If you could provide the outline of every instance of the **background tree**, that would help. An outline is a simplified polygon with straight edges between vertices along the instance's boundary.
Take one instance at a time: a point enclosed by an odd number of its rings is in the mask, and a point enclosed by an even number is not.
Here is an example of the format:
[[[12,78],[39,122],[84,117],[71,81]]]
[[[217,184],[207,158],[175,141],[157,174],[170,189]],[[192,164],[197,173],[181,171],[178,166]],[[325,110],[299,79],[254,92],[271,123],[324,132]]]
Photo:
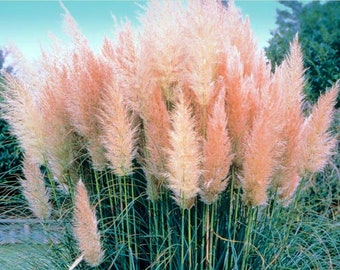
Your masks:
[[[289,48],[289,44],[293,39],[294,35],[298,33],[304,56],[304,65],[306,69],[306,73],[307,85],[305,91],[309,100],[315,102],[321,92],[332,85],[335,81],[340,79],[340,3],[337,1],[329,1],[322,3],[315,1],[308,3],[303,3],[299,1],[285,1],[279,0],[280,4],[283,5],[283,9],[277,10],[277,16],[276,23],[278,27],[272,31],[272,37],[269,42],[269,46],[265,48],[266,54],[273,66],[281,64],[282,61]],[[340,98],[338,97],[337,107],[340,107]]]

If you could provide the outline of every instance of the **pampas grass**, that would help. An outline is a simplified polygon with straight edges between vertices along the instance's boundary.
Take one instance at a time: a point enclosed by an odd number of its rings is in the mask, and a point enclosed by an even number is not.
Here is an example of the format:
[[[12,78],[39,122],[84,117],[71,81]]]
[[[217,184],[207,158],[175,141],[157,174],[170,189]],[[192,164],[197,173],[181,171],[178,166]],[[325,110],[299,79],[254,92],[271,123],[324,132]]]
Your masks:
[[[73,220],[74,234],[66,245],[74,261],[78,254],[74,250],[74,243],[78,244],[81,255],[72,267],[80,263],[82,258],[90,265],[103,269],[230,269],[271,268],[276,263],[280,266],[286,265],[282,256],[292,243],[292,230],[298,230],[298,220],[289,220],[287,213],[298,210],[299,191],[307,184],[303,177],[308,173],[320,171],[327,165],[335,145],[335,136],[329,130],[332,120],[334,103],[338,94],[338,83],[321,98],[306,117],[303,110],[304,88],[302,52],[297,38],[292,42],[290,53],[272,75],[262,52],[258,50],[248,19],[244,20],[232,1],[226,9],[220,1],[194,1],[189,3],[149,1],[140,19],[142,26],[138,35],[128,24],[123,25],[114,42],[105,37],[100,55],[93,52],[70,14],[66,11],[66,28],[74,43],[72,48],[56,45],[52,53],[43,52],[39,80],[6,76],[5,115],[22,145],[29,162],[25,160],[24,169],[28,176],[23,185],[27,199],[36,215],[45,218],[56,209],[59,218],[68,222]],[[28,179],[39,179],[39,193],[47,210],[35,210],[40,206],[28,196],[36,183]],[[48,181],[52,196],[50,205],[38,168],[46,164]],[[61,194],[56,188],[61,180],[70,192]],[[274,237],[280,238],[280,247],[271,252]],[[277,228],[287,223],[282,236]],[[86,187],[82,182],[74,183],[80,177],[86,180]],[[97,215],[90,205],[90,197],[97,210]]]

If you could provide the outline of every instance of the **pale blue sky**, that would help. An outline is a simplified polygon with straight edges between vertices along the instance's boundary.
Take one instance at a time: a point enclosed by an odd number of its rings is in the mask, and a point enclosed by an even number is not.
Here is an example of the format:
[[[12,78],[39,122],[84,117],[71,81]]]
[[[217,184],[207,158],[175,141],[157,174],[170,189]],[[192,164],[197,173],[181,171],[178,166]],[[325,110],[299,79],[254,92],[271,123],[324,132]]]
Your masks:
[[[40,44],[45,48],[49,45],[48,33],[52,33],[60,38],[64,38],[62,23],[62,18],[63,10],[58,1],[6,1],[0,0],[0,46],[5,46],[10,43],[15,44],[23,53],[29,59],[35,59],[39,57],[40,53]],[[119,19],[126,17],[131,21],[133,25],[139,25],[136,18],[141,11],[136,2],[143,3],[144,1],[112,1],[63,1],[65,5],[76,20],[80,28],[89,40],[91,45],[94,49],[98,49],[105,35],[110,35],[114,30],[114,25],[111,14],[113,14]],[[235,3],[242,11],[243,15],[249,15],[251,26],[259,43],[259,47],[264,47],[270,36],[270,30],[275,29],[276,8],[280,7],[278,1],[240,0]]]

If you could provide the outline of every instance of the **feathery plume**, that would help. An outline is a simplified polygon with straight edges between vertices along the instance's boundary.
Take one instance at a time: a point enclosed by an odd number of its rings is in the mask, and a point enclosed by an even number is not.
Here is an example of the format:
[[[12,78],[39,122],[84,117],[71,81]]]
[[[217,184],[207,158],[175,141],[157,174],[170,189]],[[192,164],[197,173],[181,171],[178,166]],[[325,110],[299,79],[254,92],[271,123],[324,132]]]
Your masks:
[[[168,149],[167,170],[166,176],[168,181],[168,186],[172,191],[177,204],[184,208],[191,208],[199,191],[199,179],[201,175],[200,165],[201,161],[201,156],[198,138],[198,136],[195,130],[195,123],[190,110],[186,104],[183,93],[179,94],[179,100],[172,115],[172,129],[169,134],[170,148]]]
[[[136,64],[138,60],[136,54],[136,48],[135,48],[133,31],[129,24],[125,24],[120,32],[119,32],[115,44],[106,38],[104,40],[102,47],[102,55],[107,61],[111,63],[112,67],[115,72],[115,78],[122,90],[123,95],[130,98],[133,98],[134,93],[132,93],[133,85],[135,81],[136,68]]]
[[[34,85],[31,85],[30,82],[26,83],[19,79],[7,75],[5,78],[6,81],[4,85],[5,90],[3,94],[4,100],[4,111],[3,118],[9,122],[11,126],[13,134],[18,138],[21,146],[26,154],[29,155],[31,160],[38,164],[42,164],[44,160],[45,139],[43,130],[44,128],[44,124],[42,116],[40,112],[38,97],[32,90]]]
[[[101,97],[102,92],[108,83],[112,81],[112,76],[113,72],[111,64],[101,58],[96,56],[90,48],[86,39],[77,28],[76,24],[70,14],[66,13],[65,17],[71,36],[74,40],[74,49],[70,58],[70,68],[68,69],[69,83],[69,88],[68,97],[66,100],[66,106],[71,123],[77,133],[84,137],[87,142],[86,146],[92,160],[93,167],[99,170],[103,170],[107,162],[105,155],[105,151],[100,141],[100,137],[101,131],[99,122],[96,116],[100,107]]]
[[[234,2],[230,1],[227,8],[225,24],[226,26],[225,33],[228,33],[228,38],[226,42],[230,43],[230,46],[236,47],[239,52],[240,58],[243,65],[244,76],[251,76],[253,73],[256,83],[257,81],[256,87],[261,87],[261,82],[262,76],[254,76],[257,75],[261,75],[261,72],[267,70],[267,75],[270,75],[268,68],[267,69],[264,57],[261,57],[262,55],[258,53],[257,45],[250,27],[249,19],[247,18],[243,21],[241,12],[235,6]]]
[[[91,208],[87,191],[82,181],[79,179],[76,190],[75,202],[74,223],[74,234],[79,246],[80,250],[84,256],[84,260],[93,267],[97,266],[101,263],[103,259],[104,253],[101,247],[100,239],[100,235],[97,228],[97,220],[94,212]]]
[[[170,120],[169,114],[162,96],[162,91],[159,87],[155,86],[151,97],[149,101],[150,102],[149,106],[153,106],[148,115],[143,115],[145,134],[145,150],[143,163],[145,171],[147,171],[147,193],[150,199],[157,199],[161,186],[165,183],[164,174],[166,170],[166,164],[167,154],[165,150],[169,148],[169,142]]]
[[[101,125],[102,133],[101,140],[106,150],[105,154],[107,159],[110,163],[110,165],[117,176],[123,176],[131,174],[133,172],[132,163],[136,155],[136,135],[137,131],[135,127],[133,127],[133,119],[131,118],[129,110],[125,102],[120,89],[117,83],[113,82],[106,88],[102,98],[102,107],[99,113],[99,118]]]
[[[254,120],[253,126],[250,134],[246,141],[245,152],[243,167],[243,178],[241,180],[244,193],[243,198],[246,203],[253,206],[262,205],[266,204],[267,198],[267,189],[268,189],[276,166],[278,161],[277,160],[281,153],[279,133],[281,130],[280,126],[276,126],[276,122],[275,119],[277,116],[279,106],[274,103],[272,104],[262,104],[261,109]]]
[[[227,60],[225,79],[226,91],[226,100],[225,98],[228,121],[228,129],[233,147],[233,151],[235,154],[234,162],[237,167],[241,168],[243,163],[245,150],[245,141],[248,136],[253,124],[253,120],[259,103],[259,97],[255,94],[256,90],[255,81],[251,78],[243,78],[243,66],[238,51],[234,48],[230,53]]]
[[[231,143],[228,135],[227,126],[227,121],[225,109],[225,104],[224,100],[225,96],[225,91],[223,88],[220,92],[210,117],[207,124],[206,135],[206,139],[203,144],[203,164],[201,186],[200,194],[203,201],[208,204],[213,203],[217,199],[219,194],[226,188],[227,182],[226,178],[230,167],[232,158],[231,149]]]
[[[225,32],[226,13],[222,5],[219,1],[201,1],[203,2],[193,1],[188,4],[188,9],[186,15],[186,23],[183,25],[184,31],[183,35],[186,46],[187,62],[187,69],[186,80],[188,81],[190,89],[193,91],[196,96],[198,103],[203,107],[207,106],[214,95],[216,81],[218,77],[217,71],[222,59],[223,59],[222,54],[224,48],[223,40]]]
[[[175,91],[179,83],[183,78],[183,73],[186,63],[184,46],[185,42],[177,37],[182,36],[186,36],[181,33],[183,27],[180,26],[183,19],[183,13],[179,12],[182,10],[182,4],[178,1],[149,1],[145,14],[140,20],[143,25],[142,37],[140,41],[141,51],[141,56],[147,56],[147,61],[145,64],[149,66],[151,74],[162,91],[162,94],[167,104],[173,104],[176,98]]]
[[[23,172],[25,176],[25,180],[21,179],[21,185],[23,189],[23,193],[29,205],[30,209],[36,217],[40,219],[45,220],[50,217],[52,208],[49,202],[49,198],[48,193],[45,187],[44,181],[44,177],[40,171],[40,167],[35,161],[35,160],[30,158],[29,156],[25,155],[23,162]]]
[[[313,172],[320,171],[327,163],[336,143],[336,139],[328,130],[331,123],[337,96],[339,92],[339,81],[332,88],[332,89],[319,98],[317,104],[313,107],[311,115],[306,119],[303,125],[301,145],[300,149],[302,152],[300,163],[299,162],[300,168],[299,172],[302,176],[306,171]]]
[[[272,93],[272,99],[281,99],[281,113],[277,120],[283,123],[283,128],[281,133],[281,137],[283,144],[283,151],[280,160],[280,164],[277,169],[273,178],[273,184],[278,190],[279,197],[287,203],[288,203],[300,181],[300,177],[298,174],[298,163],[300,159],[301,150],[299,147],[301,139],[301,131],[303,122],[302,103],[304,95],[303,94],[304,80],[303,76],[304,72],[302,54],[297,38],[297,36],[291,44],[289,55],[284,60],[280,66],[276,70],[272,80],[270,93]]]
[[[55,59],[57,55],[53,54],[51,56],[44,53],[41,62],[42,68],[44,72],[44,78],[39,85],[39,89],[41,108],[41,113],[45,123],[43,131],[47,143],[45,147],[47,161],[50,169],[54,177],[60,182],[65,182],[64,176],[70,175],[72,179],[77,179],[75,165],[75,161],[78,155],[79,142],[79,138],[75,133],[71,125],[65,104],[68,97],[69,83],[67,74],[66,63],[58,63],[59,59]]]

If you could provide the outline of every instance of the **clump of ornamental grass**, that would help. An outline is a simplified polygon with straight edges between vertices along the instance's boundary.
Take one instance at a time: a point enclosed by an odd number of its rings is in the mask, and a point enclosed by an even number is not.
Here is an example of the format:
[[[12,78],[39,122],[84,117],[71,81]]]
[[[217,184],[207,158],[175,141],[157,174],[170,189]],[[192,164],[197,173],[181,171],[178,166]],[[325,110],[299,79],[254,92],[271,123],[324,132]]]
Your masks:
[[[73,41],[73,47],[64,46],[54,39],[55,46],[50,53],[44,51],[38,71],[29,70],[25,77],[6,76],[5,115],[35,169],[42,165],[48,166],[50,174],[51,193],[61,219],[70,219],[65,205],[75,208],[74,236],[84,259],[91,266],[122,269],[165,267],[169,269],[191,269],[196,265],[198,269],[247,269],[254,267],[270,268],[284,252],[280,247],[277,254],[269,252],[263,245],[272,245],[271,239],[278,237],[272,229],[277,227],[277,221],[292,201],[304,176],[321,171],[328,162],[336,143],[335,136],[329,131],[339,87],[337,83],[321,97],[308,116],[303,110],[304,96],[304,72],[302,54],[297,37],[292,41],[290,52],[273,74],[263,55],[257,48],[248,19],[244,20],[232,2],[226,7],[219,1],[191,1],[185,4],[175,1],[150,1],[140,19],[142,26],[139,34],[135,34],[130,25],[124,24],[115,41],[105,38],[99,55],[93,52],[67,10],[65,15],[66,27]],[[27,180],[23,183],[24,195],[39,188],[41,195],[47,195],[39,181],[29,181],[31,175],[27,173]],[[68,187],[71,203],[67,204],[60,200],[56,187],[61,183]],[[291,231],[297,225],[292,222],[282,238],[282,246],[289,244]],[[89,196],[96,201],[98,221],[89,203]],[[37,206],[26,195],[34,213]],[[85,180],[88,192],[82,182],[74,182],[80,177]],[[99,238],[98,225],[105,237]],[[45,197],[43,205],[50,205]]]

